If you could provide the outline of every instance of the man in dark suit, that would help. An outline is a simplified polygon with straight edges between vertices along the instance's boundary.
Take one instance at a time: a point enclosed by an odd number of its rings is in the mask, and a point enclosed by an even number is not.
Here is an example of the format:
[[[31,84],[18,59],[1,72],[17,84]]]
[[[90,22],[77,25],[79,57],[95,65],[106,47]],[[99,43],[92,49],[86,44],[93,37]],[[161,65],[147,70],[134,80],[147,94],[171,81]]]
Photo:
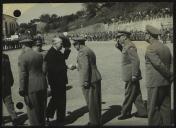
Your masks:
[[[161,32],[156,28],[152,26],[148,25],[146,27],[147,34],[146,35],[146,41],[150,44],[147,48],[145,56],[146,72],[146,84],[148,95],[148,124],[157,126],[162,125],[171,125],[171,82],[173,78],[173,75],[171,69],[171,53],[169,48],[158,40],[158,36]]]
[[[86,100],[89,112],[89,121],[88,125],[101,125],[101,85],[101,75],[99,71],[98,70],[96,63],[96,56],[94,52],[89,48],[86,46],[85,45],[85,39],[81,37],[78,37],[73,39],[74,41],[73,45],[78,52],[77,61],[77,65],[72,67],[72,69],[73,69],[77,68],[79,75],[80,83],[79,83],[82,88],[82,89],[85,99]]]
[[[121,115],[117,118],[120,120],[122,120],[131,117],[131,112],[133,103],[134,103],[137,109],[137,111],[135,114],[136,117],[147,117],[147,110],[143,103],[142,96],[140,88],[140,84],[139,80],[143,79],[142,78],[140,68],[140,61],[137,53],[137,49],[135,45],[133,44],[129,38],[131,33],[124,31],[119,31],[119,33],[117,37],[118,39],[118,43],[116,44],[116,48],[120,49],[120,50],[122,53],[122,78],[125,83],[125,98],[122,107]]]
[[[63,123],[65,119],[66,107],[66,84],[68,83],[67,74],[67,66],[65,61],[68,57],[70,53],[71,50],[67,47],[65,49],[64,53],[61,52],[63,45],[63,41],[62,37],[58,36],[60,37],[55,37],[52,42],[52,46],[47,53],[44,59],[46,67],[48,82],[50,86],[51,92],[51,96],[52,96],[48,104],[47,110],[46,111],[46,115],[48,119],[51,118],[53,118],[55,111],[57,111],[57,122],[61,124]]]
[[[19,73],[20,83],[19,94],[24,97],[24,100],[27,107],[27,112],[30,124],[31,125],[45,125],[45,113],[47,94],[47,83],[46,78],[44,74],[44,69],[42,69],[43,65],[43,56],[39,53],[32,50],[32,40],[28,39],[24,39],[26,40],[21,41],[23,50],[22,54],[19,56]]]
[[[12,87],[14,82],[13,75],[11,69],[11,67],[8,55],[7,55],[3,53],[2,56],[2,77],[1,75],[2,81],[2,99],[11,117],[13,125],[17,125],[18,124],[18,120],[16,112],[15,113],[14,103],[12,99],[11,88]]]

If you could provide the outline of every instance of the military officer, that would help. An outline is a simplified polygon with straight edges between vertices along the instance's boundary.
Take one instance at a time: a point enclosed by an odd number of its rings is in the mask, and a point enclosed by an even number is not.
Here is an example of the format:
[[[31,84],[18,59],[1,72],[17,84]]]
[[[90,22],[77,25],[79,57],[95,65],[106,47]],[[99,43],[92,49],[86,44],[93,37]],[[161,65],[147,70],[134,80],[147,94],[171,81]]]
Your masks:
[[[24,97],[24,100],[27,108],[27,112],[30,124],[31,125],[44,125],[45,123],[45,113],[47,94],[47,82],[43,71],[45,70],[43,68],[42,70],[43,64],[43,58],[41,54],[32,50],[32,40],[28,39],[25,39],[20,42],[24,45],[22,46],[23,50],[22,54],[20,55],[18,60],[19,64],[19,71],[20,85],[19,92],[20,96]]]
[[[139,80],[143,79],[142,78],[140,68],[140,61],[137,53],[137,49],[135,45],[131,42],[129,38],[131,34],[130,32],[123,31],[119,31],[119,34],[117,35],[118,41],[117,40],[116,48],[120,49],[120,50],[122,53],[122,74],[123,80],[125,83],[125,98],[122,107],[121,115],[117,118],[120,120],[122,120],[131,117],[132,104],[134,103],[137,109],[137,111],[135,114],[136,117],[147,117],[147,111],[142,99],[142,96],[140,88],[140,84]]]
[[[148,95],[148,124],[151,125],[171,125],[171,91],[170,93],[171,86],[172,72],[170,71],[171,61],[171,54],[169,48],[158,40],[158,36],[160,33],[158,29],[152,26],[148,25],[146,25],[146,30],[147,32],[146,37],[146,41],[150,44],[147,48],[145,55],[146,71],[146,84]]]
[[[35,51],[39,52],[43,52],[46,51],[42,49],[42,44],[41,40],[36,40],[36,45],[35,43],[36,47]]]
[[[101,75],[97,68],[96,61],[96,56],[94,52],[89,48],[86,46],[85,45],[85,39],[81,37],[78,37],[73,39],[74,41],[73,45],[78,52],[77,61],[77,66],[74,67],[77,68],[77,69],[79,73],[80,83],[89,111],[89,125],[101,125],[101,78],[102,80]]]

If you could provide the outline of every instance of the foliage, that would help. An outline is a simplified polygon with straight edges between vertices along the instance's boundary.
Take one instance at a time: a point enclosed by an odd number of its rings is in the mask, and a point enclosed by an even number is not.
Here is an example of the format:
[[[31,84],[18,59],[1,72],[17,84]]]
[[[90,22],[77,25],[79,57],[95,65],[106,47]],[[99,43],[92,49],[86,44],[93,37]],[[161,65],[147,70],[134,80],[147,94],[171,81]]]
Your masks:
[[[67,15],[63,16],[59,16],[56,14],[48,15],[50,14],[43,14],[38,18],[40,19],[33,19],[27,24],[24,23],[20,24],[20,28],[24,29],[28,28],[33,24],[36,22],[44,22],[48,24],[45,27],[45,32],[49,32],[50,30],[54,30],[54,29],[60,32],[63,31],[67,31],[71,29],[74,29],[93,24],[101,22],[104,23],[110,23],[114,17],[124,16],[131,13],[138,11],[142,11],[151,9],[156,8],[170,8],[172,12],[173,5],[172,7],[172,3],[166,2],[119,2],[100,2],[102,3],[94,2],[88,2],[82,4],[84,8],[83,9],[78,11],[74,14]]]

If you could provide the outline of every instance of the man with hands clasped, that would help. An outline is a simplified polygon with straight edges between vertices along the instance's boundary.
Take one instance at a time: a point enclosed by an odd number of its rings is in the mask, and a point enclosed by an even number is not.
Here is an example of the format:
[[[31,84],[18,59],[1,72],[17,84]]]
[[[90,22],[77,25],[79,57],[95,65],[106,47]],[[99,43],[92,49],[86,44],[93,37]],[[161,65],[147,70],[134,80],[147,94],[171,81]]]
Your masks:
[[[134,103],[137,109],[137,111],[135,114],[136,117],[147,117],[147,110],[143,103],[139,80],[143,79],[142,78],[140,68],[140,61],[137,53],[137,49],[135,45],[131,42],[129,38],[131,33],[130,33],[126,31],[119,31],[118,35],[117,36],[117,43],[115,46],[121,51],[122,55],[122,78],[125,83],[125,98],[122,107],[121,115],[117,118],[120,120],[126,119],[130,117],[131,117],[132,105]]]
[[[71,65],[68,67],[72,70],[77,69],[79,73],[80,83],[89,111],[89,121],[88,125],[101,125],[101,78],[102,80],[101,75],[97,68],[96,63],[96,56],[94,52],[89,48],[86,46],[85,45],[85,39],[81,37],[78,37],[73,39],[74,41],[73,45],[78,52],[77,60],[77,64],[75,65]]]

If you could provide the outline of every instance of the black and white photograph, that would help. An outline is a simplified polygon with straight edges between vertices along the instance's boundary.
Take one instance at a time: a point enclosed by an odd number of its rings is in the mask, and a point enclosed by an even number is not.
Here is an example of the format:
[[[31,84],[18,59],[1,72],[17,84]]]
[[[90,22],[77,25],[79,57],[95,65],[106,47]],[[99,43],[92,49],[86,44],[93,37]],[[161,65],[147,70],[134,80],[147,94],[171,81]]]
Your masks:
[[[2,105],[1,126],[45,126],[49,127],[54,126],[94,126],[98,127],[115,126],[175,126],[174,121],[174,59],[173,48],[174,50],[174,31],[173,26],[174,6],[174,2],[93,2],[55,3],[17,3],[2,3],[2,25],[1,44],[2,54],[1,69],[2,73],[1,96]]]

